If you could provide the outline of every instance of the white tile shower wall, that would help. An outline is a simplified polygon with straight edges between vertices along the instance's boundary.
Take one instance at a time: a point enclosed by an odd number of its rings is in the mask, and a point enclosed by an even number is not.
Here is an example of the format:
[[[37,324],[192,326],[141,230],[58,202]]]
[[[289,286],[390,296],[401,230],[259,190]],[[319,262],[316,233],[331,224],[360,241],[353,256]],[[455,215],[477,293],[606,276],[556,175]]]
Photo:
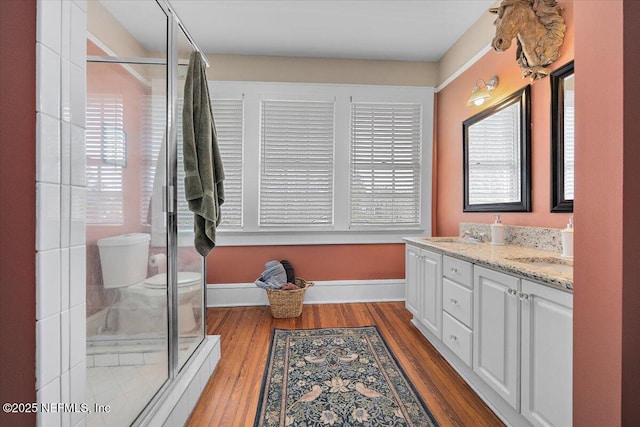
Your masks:
[[[71,125],[65,121],[60,122],[60,133],[61,139],[60,143],[61,157],[61,166],[60,183],[68,187],[71,183],[70,179],[71,173]]]
[[[61,401],[61,379],[58,377],[37,391],[37,400],[40,402],[51,402],[53,403]],[[46,412],[42,411],[37,414],[37,422],[38,426],[47,427],[60,426],[60,414],[55,412]]]
[[[70,306],[70,249],[63,247],[60,251],[60,260],[61,264],[60,269],[60,308],[63,313],[68,310]]]
[[[55,52],[59,52],[61,47],[61,39],[62,29],[60,24],[61,20],[61,13],[60,2],[52,1],[41,1],[43,2],[38,2],[36,36],[38,42],[50,48]]]
[[[69,371],[71,365],[70,362],[70,335],[71,331],[70,322],[70,311],[68,309],[61,311],[61,372],[64,373]]]
[[[44,319],[55,314],[60,313],[61,309],[61,297],[60,299],[61,286],[60,282],[61,278],[60,272],[61,268],[60,250],[54,250],[40,251],[36,253],[36,319]]]
[[[60,142],[60,128],[58,120],[43,113],[38,113],[36,120],[37,125],[36,134],[36,177],[37,181],[57,184],[60,183],[60,161],[61,157]]]
[[[36,230],[36,250],[40,251],[45,250],[57,250],[60,246],[60,185],[41,182],[36,182],[36,213],[37,217]]]
[[[71,214],[71,189],[70,185],[61,185],[60,192],[60,218],[70,218]],[[70,231],[71,221],[65,221],[61,221],[60,228],[60,248],[68,248],[70,245]]]
[[[69,306],[73,307],[84,303],[86,299],[86,286],[84,282],[86,275],[86,257],[85,248],[82,246],[74,246],[69,249],[70,270],[69,297]]]
[[[37,400],[42,403],[86,403],[86,364],[85,293],[86,283],[84,218],[86,201],[85,158],[84,148],[86,83],[86,0],[37,0],[36,59],[37,169],[36,184],[37,204],[36,257],[37,263],[36,378]],[[63,413],[38,414],[37,422],[39,426],[76,426],[85,424],[84,413]]]
[[[70,395],[70,374],[67,369],[67,372],[64,372],[61,376],[60,389],[61,387],[60,402],[71,402]],[[61,415],[61,426],[70,426],[71,422],[70,413],[68,412],[62,412]]]
[[[61,42],[60,53],[63,59],[70,60],[70,53],[71,31],[71,9],[72,3],[69,1],[63,1],[61,4]]]
[[[60,335],[60,313],[38,320],[36,324],[36,340],[37,344],[36,351],[36,389],[38,390],[60,377],[61,342]]]
[[[66,122],[70,122],[71,114],[71,64],[63,58],[61,62],[61,88],[60,111],[61,119]]]
[[[36,79],[36,94],[37,98],[36,105],[37,111],[46,114],[59,120],[60,102],[60,57],[58,53],[39,43],[36,43],[36,58],[37,62]]]

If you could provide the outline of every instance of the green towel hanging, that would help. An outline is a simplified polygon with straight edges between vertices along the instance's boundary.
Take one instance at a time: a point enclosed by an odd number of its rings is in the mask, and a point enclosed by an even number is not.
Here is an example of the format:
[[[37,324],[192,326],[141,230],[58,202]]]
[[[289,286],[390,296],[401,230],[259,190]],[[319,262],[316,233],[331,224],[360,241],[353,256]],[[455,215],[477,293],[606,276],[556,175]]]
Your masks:
[[[223,186],[224,174],[222,161],[218,145],[216,132],[207,82],[206,68],[199,52],[191,53],[184,90],[183,125],[183,149],[185,180],[185,194],[189,208],[194,214],[195,248],[202,256],[206,256],[215,246],[216,227],[221,223],[221,211],[220,207],[224,201],[224,191]]]

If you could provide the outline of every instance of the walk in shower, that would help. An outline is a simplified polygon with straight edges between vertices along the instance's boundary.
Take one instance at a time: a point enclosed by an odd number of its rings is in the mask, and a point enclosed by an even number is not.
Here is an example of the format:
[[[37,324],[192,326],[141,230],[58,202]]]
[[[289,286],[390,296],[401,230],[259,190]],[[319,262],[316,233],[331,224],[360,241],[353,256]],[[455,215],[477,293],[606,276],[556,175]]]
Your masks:
[[[110,407],[110,412],[87,414],[87,426],[122,426],[144,423],[159,395],[170,385],[205,338],[204,262],[193,246],[193,218],[184,200],[181,128],[183,83],[190,53],[197,48],[166,0],[96,0],[88,2],[86,129],[85,172],[86,176],[87,316],[87,403]]]

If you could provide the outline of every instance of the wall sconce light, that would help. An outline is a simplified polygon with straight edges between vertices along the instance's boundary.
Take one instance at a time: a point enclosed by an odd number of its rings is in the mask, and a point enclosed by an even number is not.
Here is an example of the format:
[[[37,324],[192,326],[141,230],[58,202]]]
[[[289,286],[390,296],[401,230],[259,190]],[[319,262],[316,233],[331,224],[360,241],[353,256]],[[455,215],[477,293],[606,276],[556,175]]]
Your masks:
[[[494,76],[487,82],[481,79],[477,81],[475,86],[472,91],[472,93],[468,100],[467,106],[477,105],[476,106],[482,105],[485,101],[491,97],[490,93],[495,89],[498,84],[499,80],[497,76]]]

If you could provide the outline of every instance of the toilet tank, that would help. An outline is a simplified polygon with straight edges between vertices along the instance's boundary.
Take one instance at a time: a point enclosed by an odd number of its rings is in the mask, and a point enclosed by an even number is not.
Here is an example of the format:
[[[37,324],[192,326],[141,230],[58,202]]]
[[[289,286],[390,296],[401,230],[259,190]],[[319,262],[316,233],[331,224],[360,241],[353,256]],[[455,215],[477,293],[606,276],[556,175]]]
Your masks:
[[[130,233],[101,239],[97,241],[99,251],[104,287],[107,288],[116,288],[129,286],[142,281],[147,277],[147,269],[149,249],[150,235],[145,233]]]

